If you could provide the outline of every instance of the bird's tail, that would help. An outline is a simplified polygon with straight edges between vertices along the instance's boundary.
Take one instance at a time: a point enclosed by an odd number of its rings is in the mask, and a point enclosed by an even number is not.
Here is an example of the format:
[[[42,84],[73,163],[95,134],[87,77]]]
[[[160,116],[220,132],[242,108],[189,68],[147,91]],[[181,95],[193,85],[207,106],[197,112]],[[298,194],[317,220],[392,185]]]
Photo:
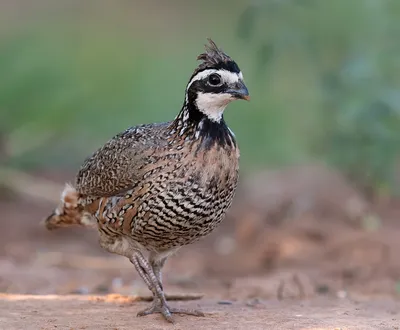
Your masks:
[[[91,226],[92,222],[84,211],[84,207],[79,202],[79,195],[75,188],[68,184],[67,183],[62,193],[61,200],[59,205],[50,216],[47,217],[44,221],[45,226],[49,230],[76,225]]]

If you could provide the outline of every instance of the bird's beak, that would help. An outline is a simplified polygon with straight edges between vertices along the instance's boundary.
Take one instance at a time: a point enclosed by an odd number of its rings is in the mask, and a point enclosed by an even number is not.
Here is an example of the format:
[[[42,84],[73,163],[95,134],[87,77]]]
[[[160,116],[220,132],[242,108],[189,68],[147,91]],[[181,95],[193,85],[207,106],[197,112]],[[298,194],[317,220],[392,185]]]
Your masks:
[[[250,100],[250,98],[248,90],[244,83],[245,82],[239,81],[235,86],[227,91],[227,93],[231,94],[234,98],[239,99]]]

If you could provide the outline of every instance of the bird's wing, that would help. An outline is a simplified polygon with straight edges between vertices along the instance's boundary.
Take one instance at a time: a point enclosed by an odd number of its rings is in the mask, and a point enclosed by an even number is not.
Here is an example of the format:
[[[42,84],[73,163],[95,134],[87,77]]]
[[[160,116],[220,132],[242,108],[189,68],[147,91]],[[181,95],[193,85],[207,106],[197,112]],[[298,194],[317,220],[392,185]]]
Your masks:
[[[134,127],[129,129],[124,132],[117,135],[108,142],[85,161],[77,175],[75,187],[79,194],[83,196],[102,197],[116,196],[124,193],[135,186],[139,181],[143,171],[143,167],[149,164],[154,153],[163,141],[160,136],[163,129],[166,124],[154,124]]]

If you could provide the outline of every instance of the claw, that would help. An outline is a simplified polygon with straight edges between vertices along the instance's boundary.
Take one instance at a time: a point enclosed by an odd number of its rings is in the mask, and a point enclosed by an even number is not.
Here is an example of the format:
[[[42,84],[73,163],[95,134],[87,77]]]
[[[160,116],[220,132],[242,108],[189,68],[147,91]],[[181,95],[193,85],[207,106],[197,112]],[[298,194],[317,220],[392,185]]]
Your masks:
[[[205,316],[203,312],[196,310],[189,309],[175,308],[170,308],[168,305],[160,303],[160,300],[156,299],[158,300],[154,300],[151,306],[139,312],[138,312],[137,316],[139,317],[149,315],[154,313],[158,313],[162,314],[165,319],[170,323],[174,323],[174,321],[172,317],[172,314],[183,314],[195,316],[199,317],[203,317]]]
[[[168,306],[165,305],[160,308],[160,312],[167,321],[171,323],[174,323],[174,321],[172,317],[172,315],[168,307]]]

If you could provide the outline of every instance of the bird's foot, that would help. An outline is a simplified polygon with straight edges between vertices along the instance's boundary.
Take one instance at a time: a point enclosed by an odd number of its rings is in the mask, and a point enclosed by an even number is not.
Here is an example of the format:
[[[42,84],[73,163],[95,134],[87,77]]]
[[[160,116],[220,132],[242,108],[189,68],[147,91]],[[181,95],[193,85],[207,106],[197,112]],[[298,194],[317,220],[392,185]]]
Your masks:
[[[141,311],[136,315],[139,316],[144,316],[149,315],[154,313],[158,313],[162,314],[165,319],[170,323],[174,323],[174,321],[172,317],[172,314],[183,314],[201,317],[205,316],[204,315],[204,313],[200,311],[192,309],[186,309],[169,307],[167,304],[161,304],[159,300],[155,300],[150,307],[147,308]]]
[[[196,316],[200,317],[204,317],[205,315],[202,311],[194,309],[175,308],[169,308],[170,313],[181,314]]]
[[[160,305],[160,303],[158,299],[154,299],[151,305],[145,309],[138,312],[137,316],[139,317],[149,315],[158,312],[158,309]]]

